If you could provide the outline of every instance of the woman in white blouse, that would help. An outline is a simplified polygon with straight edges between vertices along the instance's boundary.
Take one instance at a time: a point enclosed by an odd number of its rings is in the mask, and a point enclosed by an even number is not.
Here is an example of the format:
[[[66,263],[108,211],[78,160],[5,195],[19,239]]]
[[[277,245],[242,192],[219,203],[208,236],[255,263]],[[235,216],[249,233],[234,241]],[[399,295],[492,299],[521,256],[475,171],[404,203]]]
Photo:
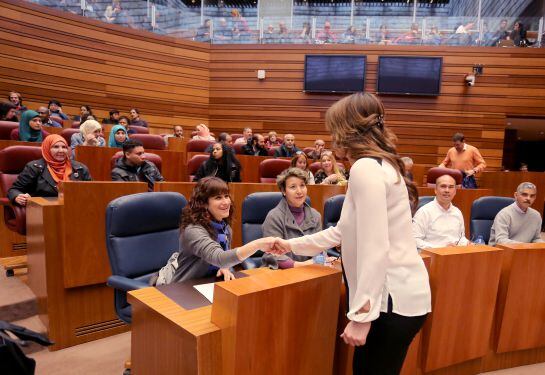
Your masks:
[[[342,263],[349,296],[348,323],[342,335],[345,343],[356,346],[353,365],[353,374],[399,374],[409,345],[424,323],[427,313],[431,311],[431,296],[427,271],[419,254],[412,234],[411,213],[408,190],[404,176],[404,166],[395,149],[395,136],[383,123],[384,109],[379,99],[372,94],[356,93],[337,102],[326,112],[326,126],[330,130],[339,155],[346,154],[352,164],[347,192],[338,224],[318,233],[288,240],[277,239],[274,252],[280,254],[289,251],[299,255],[311,256],[332,247],[342,244]]]

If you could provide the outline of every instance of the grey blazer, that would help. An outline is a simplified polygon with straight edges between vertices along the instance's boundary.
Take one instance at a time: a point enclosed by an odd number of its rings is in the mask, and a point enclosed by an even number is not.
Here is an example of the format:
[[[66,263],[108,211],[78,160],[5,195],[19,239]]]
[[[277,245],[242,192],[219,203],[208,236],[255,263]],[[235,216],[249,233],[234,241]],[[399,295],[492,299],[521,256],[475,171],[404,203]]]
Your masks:
[[[180,233],[180,247],[178,261],[179,265],[174,275],[172,282],[180,282],[193,279],[206,277],[210,266],[211,265],[221,268],[230,268],[240,262],[234,249],[230,249],[230,244],[232,236],[232,229],[227,226],[228,250],[224,251],[218,242],[211,238],[210,234],[200,225],[189,225]]]
[[[312,234],[322,230],[322,223],[320,213],[305,203],[304,209],[305,215],[303,223],[299,226],[296,222],[294,217],[290,210],[286,199],[284,197],[274,209],[269,212],[262,226],[263,237],[273,236],[274,237],[280,237],[284,239],[288,239],[300,237],[308,234]],[[312,257],[296,255],[290,252],[286,254],[287,256],[295,261],[305,261]],[[270,254],[265,254],[268,263],[274,265],[273,257],[279,260],[288,259],[284,256],[275,257]]]

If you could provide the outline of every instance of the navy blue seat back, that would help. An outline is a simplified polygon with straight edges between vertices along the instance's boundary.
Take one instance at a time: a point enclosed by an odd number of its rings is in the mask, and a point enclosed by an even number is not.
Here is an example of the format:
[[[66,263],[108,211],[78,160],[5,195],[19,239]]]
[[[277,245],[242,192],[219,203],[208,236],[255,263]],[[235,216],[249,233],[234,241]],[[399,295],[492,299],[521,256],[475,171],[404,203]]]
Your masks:
[[[242,241],[244,245],[252,241],[263,237],[262,226],[268,213],[277,206],[282,198],[282,193],[278,192],[257,192],[249,195],[245,198],[242,204],[242,216],[241,220],[242,224]],[[249,258],[242,263],[244,268],[254,268],[260,266],[263,253],[259,251],[254,254],[252,258]],[[307,197],[306,203],[310,204],[310,199]]]
[[[129,195],[121,197],[111,201],[106,210],[106,240],[112,275],[107,283],[116,288],[115,295],[115,303],[116,311],[122,320],[130,322],[130,306],[126,300],[126,291],[138,288],[148,283],[150,277],[167,263],[170,256],[179,249],[179,240],[181,213],[187,202],[184,196],[178,193],[170,192],[152,192]]]
[[[325,202],[324,207],[323,228],[326,229],[336,225],[340,218],[341,212],[345,197],[344,193],[343,195],[337,195],[330,198]]]
[[[245,198],[242,204],[242,216],[241,220],[242,224],[242,241],[244,245],[252,241],[263,237],[262,232],[262,225],[269,211],[276,207],[282,198],[282,194],[279,192],[259,192],[257,193],[252,193]]]
[[[435,199],[435,196],[421,196],[420,198],[419,196],[419,201],[418,203],[417,210],[421,208],[423,206],[429,203]]]
[[[479,235],[483,237],[485,244],[489,242],[490,233],[495,217],[499,211],[514,202],[514,198],[490,196],[482,197],[477,199],[473,202],[471,210],[470,231],[471,239],[476,239]]]

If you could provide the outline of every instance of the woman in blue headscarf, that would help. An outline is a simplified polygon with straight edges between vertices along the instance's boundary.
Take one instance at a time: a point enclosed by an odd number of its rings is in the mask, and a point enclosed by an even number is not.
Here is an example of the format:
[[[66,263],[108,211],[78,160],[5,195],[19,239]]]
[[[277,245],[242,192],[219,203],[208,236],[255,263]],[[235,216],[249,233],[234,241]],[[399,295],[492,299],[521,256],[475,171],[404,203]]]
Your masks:
[[[120,125],[116,125],[112,127],[109,137],[108,145],[109,147],[122,148],[123,144],[127,141],[129,137],[128,136],[127,131],[124,126]]]
[[[42,142],[43,138],[42,133],[42,122],[39,114],[36,111],[28,110],[23,112],[19,124],[19,140],[29,142]]]

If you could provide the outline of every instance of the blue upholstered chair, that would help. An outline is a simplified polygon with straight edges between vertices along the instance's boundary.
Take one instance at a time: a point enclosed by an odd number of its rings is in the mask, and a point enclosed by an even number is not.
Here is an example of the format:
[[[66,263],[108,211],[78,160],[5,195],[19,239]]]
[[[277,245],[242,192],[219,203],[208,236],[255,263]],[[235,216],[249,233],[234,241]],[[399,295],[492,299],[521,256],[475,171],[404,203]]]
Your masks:
[[[326,229],[330,227],[336,226],[338,221],[339,221],[345,197],[345,195],[337,195],[330,198],[325,202],[324,207],[323,224],[323,228]],[[331,256],[339,257],[340,253],[335,249],[329,249],[327,253]]]
[[[131,307],[126,298],[126,292],[137,289],[147,287],[150,277],[167,263],[168,259],[174,252],[179,250],[179,239],[181,214],[183,207],[188,203],[182,194],[171,192],[150,192],[130,195],[121,197],[111,201],[106,210],[106,242],[112,274],[107,281],[108,286],[115,288],[114,299],[116,312],[121,320],[131,323]]]
[[[482,236],[486,244],[489,242],[490,233],[495,217],[499,211],[514,202],[514,198],[491,196],[483,197],[477,199],[473,202],[471,210],[470,229],[470,235],[472,239]]]
[[[345,195],[343,194],[341,195],[337,195],[330,198],[326,201],[324,205],[323,226],[324,229],[331,227],[336,225],[340,218],[343,202],[344,204]]]
[[[282,198],[281,192],[257,192],[249,195],[245,198],[242,204],[242,243],[246,244],[252,241],[263,237],[262,226],[269,211],[276,207]],[[261,266],[261,258],[263,254],[260,250],[251,257],[242,262],[242,266],[247,269],[257,268]],[[310,204],[310,199],[307,197],[306,203]]]
[[[436,196],[421,196],[420,198],[419,196],[419,201],[418,203],[417,210],[421,208],[423,206],[433,201],[435,197]]]

